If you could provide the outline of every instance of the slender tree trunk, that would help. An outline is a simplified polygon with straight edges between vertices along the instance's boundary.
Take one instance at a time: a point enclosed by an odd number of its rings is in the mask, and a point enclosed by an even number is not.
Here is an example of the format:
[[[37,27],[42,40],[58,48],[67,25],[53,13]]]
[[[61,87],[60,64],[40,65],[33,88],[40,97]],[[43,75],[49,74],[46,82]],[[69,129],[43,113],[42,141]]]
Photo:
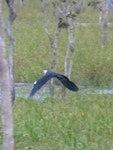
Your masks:
[[[101,9],[99,19],[100,24],[101,28],[101,32],[102,36],[103,44],[106,44],[108,40],[108,4],[109,0],[101,0]]]
[[[3,137],[3,150],[12,150],[14,149],[14,145],[13,130],[13,119],[12,108],[12,104],[10,88],[10,81],[8,65],[7,61],[5,57],[5,49],[4,32],[4,28],[2,14],[2,0],[0,0],[0,70],[1,86],[2,103],[2,121]]]
[[[46,15],[47,15],[48,11],[47,13],[47,9],[48,1],[46,0],[42,0],[42,8],[43,18],[43,22],[46,34],[47,34],[50,44],[52,52],[52,57],[51,66],[51,70],[54,71],[56,70],[57,56],[58,43],[58,39],[60,34],[61,29],[57,27],[55,33],[55,34],[52,38],[52,34],[49,29],[50,28],[48,24],[50,23],[50,22]],[[50,91],[51,99],[53,99],[54,93],[54,79],[51,79],[50,86]]]
[[[67,49],[64,62],[64,70],[65,74],[68,78],[72,78],[71,77],[73,66],[74,59],[75,53],[75,40],[76,36],[74,34],[75,31],[77,26],[75,26],[75,22],[77,18],[75,20],[75,17],[73,17],[81,13],[81,11],[83,7],[84,2],[85,1],[81,0],[77,2],[75,2],[72,0],[68,1],[70,2],[66,7],[65,5],[65,9],[68,15],[67,16],[67,22],[69,25],[67,29],[68,42]],[[64,88],[63,87],[62,94],[65,99],[66,92],[66,89]]]
[[[53,70],[53,72],[56,68],[57,57],[58,41],[59,36],[62,29],[66,30],[68,34],[68,48],[66,53],[65,62],[65,75],[66,75],[70,78],[72,70],[74,55],[74,47],[75,41],[73,33],[73,25],[75,21],[76,16],[80,13],[83,5],[83,0],[75,1],[71,0],[67,1],[61,0],[63,1],[57,0],[50,1],[46,0],[41,0],[42,4],[43,19],[44,23],[45,30],[48,36],[50,43],[50,44],[52,51],[52,57],[51,70]],[[52,34],[49,29],[48,26],[52,20],[49,20],[47,16],[48,10],[47,8],[48,6],[50,10],[50,5],[48,5],[49,2],[52,3],[54,8],[52,13],[56,20],[56,23],[57,27],[55,32],[55,36],[53,37],[52,38]],[[53,81],[52,79],[51,86],[52,84],[51,89],[52,93],[54,94],[53,90],[54,91]]]
[[[15,85],[14,80],[14,55],[15,41],[12,30],[12,25],[16,17],[16,13],[14,9],[14,0],[6,0],[8,7],[9,12],[9,16],[7,24],[6,29],[9,39],[10,43],[9,50],[9,56],[8,54],[9,58],[9,71],[10,75],[9,73],[10,77],[10,89],[11,91],[12,101],[16,100],[15,99],[15,87],[14,83]]]
[[[71,77],[73,65],[74,58],[75,52],[74,45],[75,47],[75,38],[73,34],[74,34],[73,22],[72,18],[68,18],[68,22],[70,25],[67,30],[68,38],[68,42],[67,49],[65,57],[64,64],[65,75],[70,79]],[[62,97],[65,98],[66,92],[66,90],[64,86],[62,92]]]
[[[65,67],[64,66],[65,70],[65,75],[69,78],[71,78],[72,68],[73,67],[74,53],[75,39],[74,34],[73,36],[74,30],[72,25],[71,27],[71,24],[73,24],[73,22],[72,18],[69,18],[68,21],[69,22],[70,26],[69,26],[67,30],[68,34],[68,45],[66,53],[64,65]]]
[[[53,40],[51,40],[53,39],[49,37],[51,45],[52,53],[52,59],[51,66],[51,70],[54,71],[56,70],[57,58],[58,53],[57,55],[58,42],[58,38],[60,33],[60,29],[58,28],[55,34],[55,36]],[[52,98],[53,100],[54,92],[54,79],[51,79],[50,90]]]

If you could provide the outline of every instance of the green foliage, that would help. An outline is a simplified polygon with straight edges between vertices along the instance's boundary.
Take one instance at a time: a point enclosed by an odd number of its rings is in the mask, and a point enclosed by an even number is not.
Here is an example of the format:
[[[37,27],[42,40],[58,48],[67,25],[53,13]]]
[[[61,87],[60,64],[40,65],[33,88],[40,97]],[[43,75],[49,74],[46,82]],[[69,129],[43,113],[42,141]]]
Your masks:
[[[102,149],[103,150],[107,150],[112,149],[113,143],[113,95],[92,95],[90,94],[82,95],[78,93],[74,96],[68,95],[65,102],[59,98],[54,99],[54,104],[53,106],[48,98],[46,101],[42,101],[24,100],[20,99],[15,102],[14,106],[14,118],[15,128],[14,132],[15,142],[15,149],[18,150],[38,150],[36,149],[45,150],[89,150],[98,150]]]

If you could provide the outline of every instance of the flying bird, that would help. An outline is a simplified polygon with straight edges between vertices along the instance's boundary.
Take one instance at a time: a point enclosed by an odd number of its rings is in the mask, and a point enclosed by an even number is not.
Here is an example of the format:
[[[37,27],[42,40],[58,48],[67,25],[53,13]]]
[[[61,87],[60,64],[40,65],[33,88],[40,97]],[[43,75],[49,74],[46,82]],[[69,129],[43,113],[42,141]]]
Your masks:
[[[39,79],[40,80],[35,81],[30,94],[29,97],[29,98],[35,95],[35,94],[46,82],[52,78],[56,78],[55,77],[60,80],[65,87],[70,90],[76,92],[74,91],[78,91],[78,87],[65,76],[64,75],[48,70],[50,71],[44,70],[44,76]]]

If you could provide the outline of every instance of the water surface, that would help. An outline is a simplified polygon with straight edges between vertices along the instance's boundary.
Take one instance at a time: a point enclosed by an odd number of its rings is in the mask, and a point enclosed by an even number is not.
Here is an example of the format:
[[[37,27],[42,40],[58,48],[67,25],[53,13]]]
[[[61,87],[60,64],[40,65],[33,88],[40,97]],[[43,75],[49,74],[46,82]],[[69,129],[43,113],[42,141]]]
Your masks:
[[[29,83],[15,83],[15,90],[16,98],[20,98],[19,97],[27,99],[31,91],[33,84]],[[100,94],[98,95],[103,94],[113,94],[113,89],[106,89],[108,88],[104,89],[97,88],[91,87],[86,87],[88,88],[82,87],[83,88],[79,87],[80,89],[78,92],[82,94]],[[34,96],[33,99],[37,99],[38,101],[38,99],[43,100],[49,96],[49,84],[44,85]],[[61,89],[61,86],[56,86],[55,89]],[[0,98],[1,100],[1,96],[0,94]]]

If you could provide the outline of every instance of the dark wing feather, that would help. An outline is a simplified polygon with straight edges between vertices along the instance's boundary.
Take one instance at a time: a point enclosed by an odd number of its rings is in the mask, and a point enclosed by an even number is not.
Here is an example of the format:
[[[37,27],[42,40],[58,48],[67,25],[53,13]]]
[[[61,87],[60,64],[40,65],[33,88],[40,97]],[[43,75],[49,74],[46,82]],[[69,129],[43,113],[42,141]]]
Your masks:
[[[66,77],[67,76],[61,75],[59,74],[57,77],[62,83],[64,86],[70,90],[74,91],[78,91],[78,87]]]
[[[30,97],[34,96],[34,95],[46,82],[51,79],[51,78],[56,76],[56,73],[49,71],[43,76],[43,77],[36,81],[34,83],[33,87],[29,96]]]
[[[34,96],[35,93],[49,80],[54,77],[55,77],[61,81],[64,86],[70,90],[74,91],[78,91],[78,87],[65,76],[51,71],[48,71],[43,77],[36,81],[34,83],[33,87],[29,96],[30,97]]]

